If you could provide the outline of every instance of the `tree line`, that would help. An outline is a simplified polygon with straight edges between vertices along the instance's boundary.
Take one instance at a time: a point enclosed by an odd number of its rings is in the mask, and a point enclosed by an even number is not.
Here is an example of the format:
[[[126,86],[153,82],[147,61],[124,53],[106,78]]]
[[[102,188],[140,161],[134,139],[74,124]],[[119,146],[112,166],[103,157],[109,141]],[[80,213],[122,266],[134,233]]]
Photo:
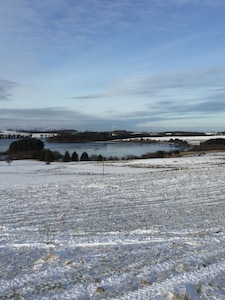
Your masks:
[[[45,163],[50,163],[54,161],[61,161],[65,162],[76,161],[86,161],[93,160],[102,161],[104,156],[100,155],[92,155],[90,158],[87,152],[83,152],[80,157],[76,151],[73,152],[71,156],[68,151],[65,151],[64,156],[57,151],[53,151],[44,148],[44,142],[38,139],[34,138],[25,138],[17,141],[12,142],[9,147],[9,148],[5,153],[7,156],[6,161],[10,161],[13,159],[34,159],[47,162]]]

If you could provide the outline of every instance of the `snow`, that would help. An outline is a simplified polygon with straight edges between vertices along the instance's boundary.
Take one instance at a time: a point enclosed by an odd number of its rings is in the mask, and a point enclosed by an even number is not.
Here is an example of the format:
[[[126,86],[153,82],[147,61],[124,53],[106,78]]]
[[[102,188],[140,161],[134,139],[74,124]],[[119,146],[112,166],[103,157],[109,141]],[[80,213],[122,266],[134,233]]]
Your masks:
[[[47,165],[42,162],[26,160],[14,161],[10,165],[0,160],[0,199],[2,208],[0,214],[0,299],[151,299],[155,300],[166,299],[225,299],[225,185],[225,153],[211,153],[210,154],[173,158],[109,162],[88,162],[54,163]]]
[[[207,140],[221,138],[225,138],[225,135],[206,135],[204,136],[169,136],[157,137],[151,138],[159,141],[167,142],[171,139],[175,139],[184,140],[188,142],[189,144],[194,145],[198,145],[202,142],[205,142]]]

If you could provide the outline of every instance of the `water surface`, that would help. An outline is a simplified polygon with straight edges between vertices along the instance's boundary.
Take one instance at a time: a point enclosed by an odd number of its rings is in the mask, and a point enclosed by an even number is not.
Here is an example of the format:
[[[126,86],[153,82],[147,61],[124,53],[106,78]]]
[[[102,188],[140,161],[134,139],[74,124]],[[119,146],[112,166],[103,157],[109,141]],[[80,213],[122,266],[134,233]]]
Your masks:
[[[180,148],[176,145],[174,145],[163,143],[146,143],[124,142],[97,142],[75,143],[49,143],[44,140],[45,148],[53,151],[57,151],[63,154],[67,151],[71,154],[76,151],[79,156],[84,152],[87,152],[89,156],[94,155],[100,155],[107,157],[119,157],[117,158],[125,157],[131,155],[140,156],[147,153],[152,153],[158,151],[170,151],[175,150]],[[14,140],[15,139],[0,139],[0,152],[6,151]]]

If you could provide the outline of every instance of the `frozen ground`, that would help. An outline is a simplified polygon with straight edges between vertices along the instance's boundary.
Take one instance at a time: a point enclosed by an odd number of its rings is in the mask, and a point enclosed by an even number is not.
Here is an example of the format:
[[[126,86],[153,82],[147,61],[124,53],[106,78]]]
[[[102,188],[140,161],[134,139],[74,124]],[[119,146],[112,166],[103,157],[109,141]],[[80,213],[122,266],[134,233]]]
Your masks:
[[[116,162],[106,162],[104,166],[100,163],[53,163],[49,165],[34,161],[14,161],[10,166],[5,162],[0,162],[0,199],[1,203],[0,222],[0,299],[156,299],[225,299],[225,155],[221,153],[193,157]]]
[[[202,142],[206,142],[205,141],[210,139],[225,138],[225,135],[214,135],[196,136],[177,136],[167,135],[169,136],[155,137],[151,137],[150,139],[153,140],[164,142],[168,142],[170,139],[174,139],[185,140],[191,145],[198,145]],[[150,137],[146,137],[146,139],[149,139],[149,138]]]

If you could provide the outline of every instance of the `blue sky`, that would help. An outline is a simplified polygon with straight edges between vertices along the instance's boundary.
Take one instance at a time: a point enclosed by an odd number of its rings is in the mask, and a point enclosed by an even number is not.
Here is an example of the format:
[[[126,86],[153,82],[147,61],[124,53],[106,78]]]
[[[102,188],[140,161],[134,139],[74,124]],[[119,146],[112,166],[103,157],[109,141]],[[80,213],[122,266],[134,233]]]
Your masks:
[[[139,131],[165,131],[176,130],[225,131],[225,0],[53,0],[41,0],[37,1],[25,0],[1,0],[0,5],[0,129],[34,129],[72,128],[79,130],[97,130],[101,131],[119,129]]]

